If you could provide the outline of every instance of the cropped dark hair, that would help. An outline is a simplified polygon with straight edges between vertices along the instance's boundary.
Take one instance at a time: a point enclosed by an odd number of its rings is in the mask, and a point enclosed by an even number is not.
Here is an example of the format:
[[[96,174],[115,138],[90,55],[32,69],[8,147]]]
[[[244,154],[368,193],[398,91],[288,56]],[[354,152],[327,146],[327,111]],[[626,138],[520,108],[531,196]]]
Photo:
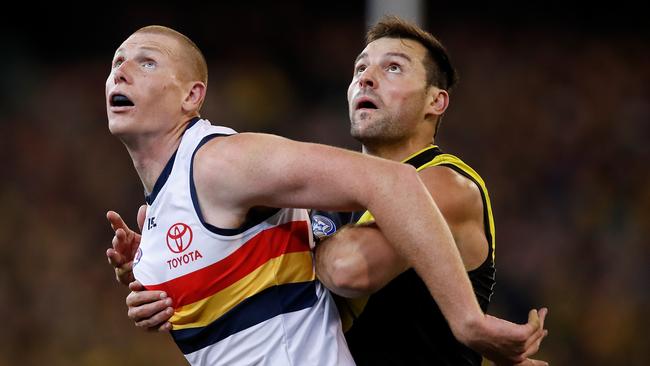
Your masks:
[[[431,34],[425,31],[416,25],[396,16],[390,15],[382,18],[374,25],[369,29],[366,35],[366,45],[381,38],[390,38],[409,39],[419,42],[427,51],[423,63],[426,71],[427,81],[427,87],[432,85],[449,92],[457,82],[458,77],[455,70],[451,64],[447,51],[441,43]]]

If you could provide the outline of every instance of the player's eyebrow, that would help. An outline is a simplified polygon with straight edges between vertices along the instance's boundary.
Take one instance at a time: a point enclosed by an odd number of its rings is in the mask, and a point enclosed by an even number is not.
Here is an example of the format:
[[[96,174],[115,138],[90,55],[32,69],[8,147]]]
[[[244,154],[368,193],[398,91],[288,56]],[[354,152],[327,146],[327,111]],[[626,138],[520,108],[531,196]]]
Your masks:
[[[157,47],[147,46],[142,46],[137,48],[138,51],[143,50],[150,51],[162,54],[166,53],[164,51]],[[124,48],[118,48],[115,53],[116,57],[119,54],[124,52]]]
[[[384,55],[385,56],[390,56],[399,57],[404,59],[409,62],[411,62],[411,57],[404,53],[400,52],[389,52]]]
[[[143,46],[138,49],[143,50],[151,51],[162,54],[168,52],[165,52],[159,48],[155,47],[147,46]]]
[[[404,53],[400,52],[388,52],[383,55],[384,57],[388,56],[399,57],[404,59],[409,62],[413,61],[412,60],[411,57]],[[369,55],[365,52],[359,54],[355,61],[355,65],[360,60],[367,57]]]

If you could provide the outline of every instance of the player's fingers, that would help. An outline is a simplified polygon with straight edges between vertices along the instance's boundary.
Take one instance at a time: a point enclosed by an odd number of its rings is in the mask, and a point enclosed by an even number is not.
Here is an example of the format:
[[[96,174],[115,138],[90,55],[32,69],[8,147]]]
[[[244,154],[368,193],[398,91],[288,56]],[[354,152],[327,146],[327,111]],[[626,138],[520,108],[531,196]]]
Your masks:
[[[114,249],[112,248],[108,248],[106,252],[109,264],[110,264],[114,267],[118,267],[124,263],[124,257],[118,252]]]
[[[128,284],[130,290],[135,292],[138,291],[144,291],[145,289],[145,288],[139,281],[135,280]]]
[[[127,235],[125,231],[121,228],[115,230],[115,234],[112,240],[112,244],[113,246],[116,250],[120,250],[122,246],[126,245],[127,239]]]
[[[161,298],[160,291],[145,291],[141,292],[133,292],[127,296],[128,317],[137,322],[147,319],[164,310],[172,305],[171,299],[167,298]],[[147,328],[158,324],[149,324]]]
[[[121,255],[121,263],[132,261],[135,257],[140,242],[140,238],[139,234],[130,233],[135,236],[131,238],[127,238],[126,235],[122,229],[117,229],[115,235],[112,240],[112,245],[114,250]]]
[[[172,302],[167,299],[159,300],[155,302],[129,308],[127,313],[130,319],[132,319],[138,327],[147,329],[160,326],[161,324],[169,319],[173,313],[173,309],[168,305]]]
[[[542,337],[544,333],[544,329],[540,327],[539,327],[531,334],[529,334],[524,344],[527,347],[532,344],[536,342]]]
[[[113,230],[115,230],[119,228],[125,228],[126,224],[118,213],[114,211],[108,211],[106,216],[110,223]]]
[[[531,309],[528,315],[528,319],[527,323],[523,325],[522,329],[525,331],[521,334],[522,338],[520,340],[523,345],[527,345],[531,343],[531,338],[539,336],[540,330],[541,329],[539,315],[536,309]]]
[[[531,309],[529,312],[528,318],[528,322],[527,324],[531,326],[535,331],[539,328],[540,322],[540,320],[538,312],[536,309]]]
[[[548,314],[548,308],[543,308],[538,311],[538,312],[540,319],[540,328],[544,329],[544,325],[545,319]]]
[[[529,345],[523,355],[525,357],[529,357],[537,353],[538,352],[542,342],[544,338],[548,335],[548,331],[544,330],[539,338],[533,343]]]
[[[166,303],[166,307],[171,305],[171,299],[169,299],[164,291],[150,291],[146,290],[144,291],[133,291],[127,296],[126,301],[126,305],[131,308],[132,307],[138,307],[142,305],[149,304],[162,300]],[[165,306],[160,305],[158,311],[162,310]],[[140,312],[145,310],[139,310]]]
[[[127,285],[134,280],[133,273],[133,263],[134,262],[130,261],[128,262],[115,268],[116,278],[119,282],[125,285]]]
[[[524,353],[527,356],[534,354],[538,350],[542,340],[544,336],[544,331],[542,330],[539,332],[537,332],[530,336],[526,341],[524,345],[525,350]]]
[[[172,327],[171,323],[169,322],[165,322],[165,323],[159,326],[158,328],[158,332],[167,332],[171,331]]]
[[[538,311],[539,319],[539,326],[526,342],[526,348],[529,348],[532,344],[537,343],[539,344],[547,332],[545,331],[544,326],[545,319],[548,313],[548,308],[543,308]]]
[[[166,324],[173,314],[173,308],[168,307],[146,319],[135,322],[135,326],[145,329],[149,331],[164,331]]]

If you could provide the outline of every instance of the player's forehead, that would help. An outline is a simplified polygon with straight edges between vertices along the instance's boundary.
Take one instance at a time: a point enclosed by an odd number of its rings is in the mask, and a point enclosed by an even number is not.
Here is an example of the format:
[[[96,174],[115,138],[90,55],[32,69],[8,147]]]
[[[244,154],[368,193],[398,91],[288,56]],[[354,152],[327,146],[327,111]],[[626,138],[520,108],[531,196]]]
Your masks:
[[[368,59],[386,57],[401,57],[405,59],[416,60],[420,60],[424,57],[426,50],[419,42],[410,39],[390,38],[381,38],[369,43],[359,55],[357,58],[357,62]]]
[[[167,35],[147,32],[139,32],[134,34],[133,34],[122,43],[115,52],[115,56],[119,55],[132,53],[140,51],[147,51],[160,54],[164,56],[173,57],[178,54],[178,41],[172,37]]]

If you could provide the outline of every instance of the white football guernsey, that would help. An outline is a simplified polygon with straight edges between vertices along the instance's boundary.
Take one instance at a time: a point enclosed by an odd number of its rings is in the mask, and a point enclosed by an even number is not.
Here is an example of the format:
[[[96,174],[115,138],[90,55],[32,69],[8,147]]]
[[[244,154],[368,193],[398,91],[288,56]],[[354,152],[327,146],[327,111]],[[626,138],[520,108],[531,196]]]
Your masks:
[[[196,118],[190,124],[183,136],[179,147],[156,182],[153,192],[147,196],[148,209],[139,251],[134,262],[134,275],[148,290],[165,290],[173,302],[175,312],[170,321],[174,327],[171,333],[176,343],[192,365],[268,365],[273,366],[354,365],[342,333],[339,316],[330,294],[315,277],[311,249],[313,245],[308,213],[302,209],[279,209],[263,217],[253,218],[238,229],[221,229],[204,222],[194,187],[192,164],[195,151],[211,138],[223,138],[236,132],[231,129],[211,125],[209,121]]]

